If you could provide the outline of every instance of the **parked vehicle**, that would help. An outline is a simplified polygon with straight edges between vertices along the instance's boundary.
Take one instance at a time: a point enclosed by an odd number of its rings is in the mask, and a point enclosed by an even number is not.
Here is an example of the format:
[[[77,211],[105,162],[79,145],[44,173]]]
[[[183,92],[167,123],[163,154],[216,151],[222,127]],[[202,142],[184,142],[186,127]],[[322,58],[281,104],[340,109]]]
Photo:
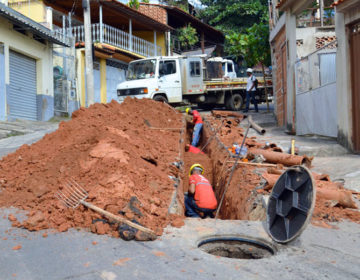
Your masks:
[[[237,78],[236,70],[235,69],[235,65],[233,61],[228,59],[225,59],[221,57],[213,57],[215,58],[211,58],[206,61],[206,66],[209,71],[210,67],[210,64],[214,64],[219,63],[221,66],[221,70],[222,70],[220,79],[221,78],[227,78],[232,79]]]
[[[208,108],[225,105],[227,109],[234,110],[240,110],[244,103],[246,91],[246,80],[239,78],[209,78],[207,67],[205,67],[204,60],[201,56],[179,56],[161,57],[159,56],[150,58],[133,61],[129,65],[126,81],[119,84],[117,87],[118,100],[121,102],[128,96],[140,98],[150,98],[159,101],[167,102],[174,105],[191,104],[195,104],[204,108]],[[260,103],[265,101],[264,93],[264,84],[259,81],[258,93],[256,97]],[[272,93],[271,84],[267,86]]]

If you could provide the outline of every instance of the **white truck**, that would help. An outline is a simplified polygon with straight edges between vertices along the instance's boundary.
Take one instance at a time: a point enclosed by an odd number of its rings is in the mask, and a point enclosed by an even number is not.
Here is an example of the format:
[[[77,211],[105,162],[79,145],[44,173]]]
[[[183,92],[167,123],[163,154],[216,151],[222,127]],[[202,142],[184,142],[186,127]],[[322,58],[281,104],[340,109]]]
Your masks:
[[[214,78],[210,75],[217,67],[222,74],[222,65],[211,64],[212,69],[207,69],[204,59],[200,56],[159,56],[133,61],[129,65],[126,81],[118,84],[117,89],[118,100],[121,102],[128,96],[139,98],[148,98],[169,103],[173,105],[195,104],[202,108],[210,109],[217,106],[221,106],[225,105],[228,110],[240,110],[244,103],[246,91],[246,80],[239,78]],[[259,82],[257,98],[259,102],[264,101],[262,95],[264,85]],[[272,85],[267,85],[270,89]]]

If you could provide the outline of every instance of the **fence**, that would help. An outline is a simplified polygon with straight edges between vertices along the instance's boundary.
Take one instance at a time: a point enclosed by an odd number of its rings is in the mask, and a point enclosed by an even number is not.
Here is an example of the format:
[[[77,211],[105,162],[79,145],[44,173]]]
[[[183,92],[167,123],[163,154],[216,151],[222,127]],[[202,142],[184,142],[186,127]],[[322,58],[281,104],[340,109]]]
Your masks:
[[[158,55],[162,55],[162,48],[154,44],[143,39],[130,34],[121,30],[105,24],[96,23],[91,25],[92,39],[93,42],[96,43],[100,42],[108,44],[130,51],[137,53],[146,57]],[[85,38],[84,25],[72,27],[71,29],[67,28],[67,33],[69,37],[75,37],[75,42],[84,42]],[[63,29],[58,29],[53,32],[58,36],[63,36]]]
[[[336,55],[337,41],[334,41],[311,54],[298,61],[295,66],[296,90],[296,130],[298,135],[310,134],[325,135],[323,136],[337,137],[337,107],[336,84]]]

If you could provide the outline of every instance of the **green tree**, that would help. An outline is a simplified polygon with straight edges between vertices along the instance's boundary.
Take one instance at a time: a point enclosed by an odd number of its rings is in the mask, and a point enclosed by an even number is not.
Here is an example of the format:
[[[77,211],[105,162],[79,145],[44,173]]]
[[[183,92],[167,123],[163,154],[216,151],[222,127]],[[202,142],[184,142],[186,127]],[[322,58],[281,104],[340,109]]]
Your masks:
[[[189,24],[187,26],[177,29],[177,35],[179,40],[182,47],[191,47],[195,45],[199,40],[196,29]]]
[[[138,9],[140,5],[139,2],[139,0],[129,0],[128,5],[130,7],[134,9]]]
[[[174,6],[179,8],[187,12],[189,12],[189,5],[188,0],[163,0],[159,2],[170,6]]]
[[[269,43],[269,27],[267,23],[262,22],[260,23],[255,23],[251,27],[246,29],[244,33],[233,32],[232,34],[226,36],[227,43],[227,47],[226,49],[227,53],[235,57],[242,57],[245,61],[248,66],[258,65],[256,64],[260,63],[261,65],[263,74],[264,82],[266,81],[265,76],[265,66],[271,64],[270,48]],[[265,87],[265,92],[268,110],[269,110],[269,106],[267,98],[267,87]]]
[[[254,24],[266,20],[268,16],[268,11],[267,0],[201,0],[201,3],[206,7],[198,12],[198,16],[207,23],[221,30],[226,34],[234,31],[241,32],[247,28],[251,27]]]

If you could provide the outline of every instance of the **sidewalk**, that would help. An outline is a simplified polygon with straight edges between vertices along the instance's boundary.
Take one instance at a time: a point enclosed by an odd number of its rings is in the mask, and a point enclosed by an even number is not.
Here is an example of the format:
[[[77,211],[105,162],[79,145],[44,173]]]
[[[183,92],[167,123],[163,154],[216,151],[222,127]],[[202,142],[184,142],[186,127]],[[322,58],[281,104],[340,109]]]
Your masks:
[[[59,122],[58,120],[51,122],[43,122],[20,120],[22,121],[8,122],[0,122],[0,159],[7,154],[13,152],[17,149],[24,144],[31,144],[41,139],[45,134],[50,133],[54,131],[58,128]]]
[[[283,128],[277,127],[275,119],[272,112],[261,111],[258,113],[251,111],[250,112],[254,121],[261,126],[266,129],[265,135],[259,135],[255,130],[251,129],[249,132],[248,137],[256,136],[260,140],[266,142],[275,143],[285,151],[289,151],[291,144],[291,140],[295,138],[295,144],[299,149],[299,154],[303,155],[314,156],[312,171],[329,174],[332,180],[345,180],[345,187],[353,190],[360,191],[360,155],[353,154],[337,143],[335,139],[327,137],[317,136],[299,136],[286,134]],[[248,125],[246,120],[240,125],[245,128]]]

